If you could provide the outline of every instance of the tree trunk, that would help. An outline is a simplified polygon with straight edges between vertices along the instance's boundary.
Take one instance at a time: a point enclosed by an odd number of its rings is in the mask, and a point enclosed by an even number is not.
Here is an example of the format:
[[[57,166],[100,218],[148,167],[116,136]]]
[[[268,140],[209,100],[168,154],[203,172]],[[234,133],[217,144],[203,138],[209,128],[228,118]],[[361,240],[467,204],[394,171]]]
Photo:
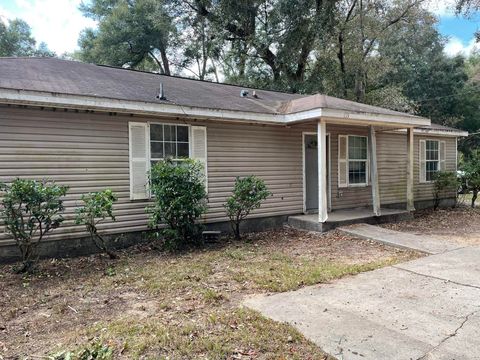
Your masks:
[[[240,232],[240,221],[237,221],[235,225],[234,234],[235,232],[235,238],[236,240],[240,240],[241,239]]]
[[[479,192],[478,190],[474,190],[473,193],[471,204],[471,207],[474,208],[475,208],[475,203],[478,196],[478,192]]]

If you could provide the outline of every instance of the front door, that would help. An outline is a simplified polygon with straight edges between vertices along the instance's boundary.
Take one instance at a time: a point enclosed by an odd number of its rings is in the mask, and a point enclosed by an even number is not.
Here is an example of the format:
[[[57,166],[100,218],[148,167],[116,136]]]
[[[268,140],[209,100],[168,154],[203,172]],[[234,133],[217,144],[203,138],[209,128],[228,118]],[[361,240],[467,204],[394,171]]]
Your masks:
[[[305,174],[305,208],[307,212],[318,212],[318,202],[319,198],[318,193],[318,151],[317,134],[304,134]],[[329,136],[327,136],[327,177],[327,190],[329,187],[329,178],[328,174],[329,168],[328,164],[329,160]]]

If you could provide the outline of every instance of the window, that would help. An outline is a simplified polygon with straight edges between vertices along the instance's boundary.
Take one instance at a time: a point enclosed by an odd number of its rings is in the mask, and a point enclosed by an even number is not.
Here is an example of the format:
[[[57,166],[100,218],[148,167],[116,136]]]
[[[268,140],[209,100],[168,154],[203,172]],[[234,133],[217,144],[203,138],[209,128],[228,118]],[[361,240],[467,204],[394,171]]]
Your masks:
[[[431,140],[426,140],[425,143],[426,152],[425,155],[425,177],[426,181],[433,181],[435,177],[435,174],[439,171],[440,167],[439,165],[440,161],[439,141]]]
[[[368,161],[367,152],[367,137],[361,136],[348,136],[348,183],[356,185],[367,185],[367,159]]]
[[[166,158],[170,158],[176,161],[181,161],[189,157],[202,163],[206,188],[208,192],[207,146],[207,128],[204,126],[192,126],[169,124],[164,124],[141,122],[129,122],[129,146],[130,198],[133,200],[148,199],[150,196],[148,188],[148,172],[152,164]]]
[[[168,158],[178,161],[188,158],[190,154],[189,126],[179,125],[157,124],[153,123],[150,126],[150,159],[152,164],[161,160]]]

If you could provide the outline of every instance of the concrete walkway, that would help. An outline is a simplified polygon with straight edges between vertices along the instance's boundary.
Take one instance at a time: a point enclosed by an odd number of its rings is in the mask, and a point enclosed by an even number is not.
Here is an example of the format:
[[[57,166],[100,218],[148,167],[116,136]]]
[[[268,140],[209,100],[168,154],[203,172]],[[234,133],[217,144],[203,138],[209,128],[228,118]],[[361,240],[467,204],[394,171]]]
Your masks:
[[[257,296],[247,299],[244,304],[277,321],[290,323],[325,351],[340,359],[440,359],[445,360],[480,359],[480,337],[478,333],[480,326],[480,247],[469,247],[427,257],[338,280],[333,283],[308,287],[294,292]]]
[[[436,254],[457,249],[461,247],[461,245],[455,244],[429,236],[421,236],[387,229],[372,225],[362,223],[360,224],[338,228],[341,231],[357,237],[375,241],[396,247],[411,249],[431,254]]]

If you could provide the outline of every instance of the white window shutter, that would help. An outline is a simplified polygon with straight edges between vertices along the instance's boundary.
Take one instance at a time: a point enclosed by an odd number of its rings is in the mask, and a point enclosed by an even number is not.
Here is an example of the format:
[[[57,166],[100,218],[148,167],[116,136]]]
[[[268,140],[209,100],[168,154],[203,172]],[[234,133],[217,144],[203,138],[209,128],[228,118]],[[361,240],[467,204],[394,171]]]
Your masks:
[[[148,123],[129,122],[129,150],[130,172],[130,199],[134,200],[141,199],[146,199],[149,197],[148,190],[148,162],[149,144]]]
[[[338,187],[348,187],[348,136],[344,135],[339,135],[338,140]]]
[[[444,141],[440,141],[439,144],[439,149],[440,171],[446,171],[446,142]]]
[[[208,192],[208,181],[207,144],[207,130],[205,126],[191,126],[191,158],[197,160],[201,162],[203,166],[203,173],[205,181],[205,187]]]
[[[420,140],[419,143],[419,165],[420,169],[419,170],[420,182],[426,182],[426,141],[424,140]]]

